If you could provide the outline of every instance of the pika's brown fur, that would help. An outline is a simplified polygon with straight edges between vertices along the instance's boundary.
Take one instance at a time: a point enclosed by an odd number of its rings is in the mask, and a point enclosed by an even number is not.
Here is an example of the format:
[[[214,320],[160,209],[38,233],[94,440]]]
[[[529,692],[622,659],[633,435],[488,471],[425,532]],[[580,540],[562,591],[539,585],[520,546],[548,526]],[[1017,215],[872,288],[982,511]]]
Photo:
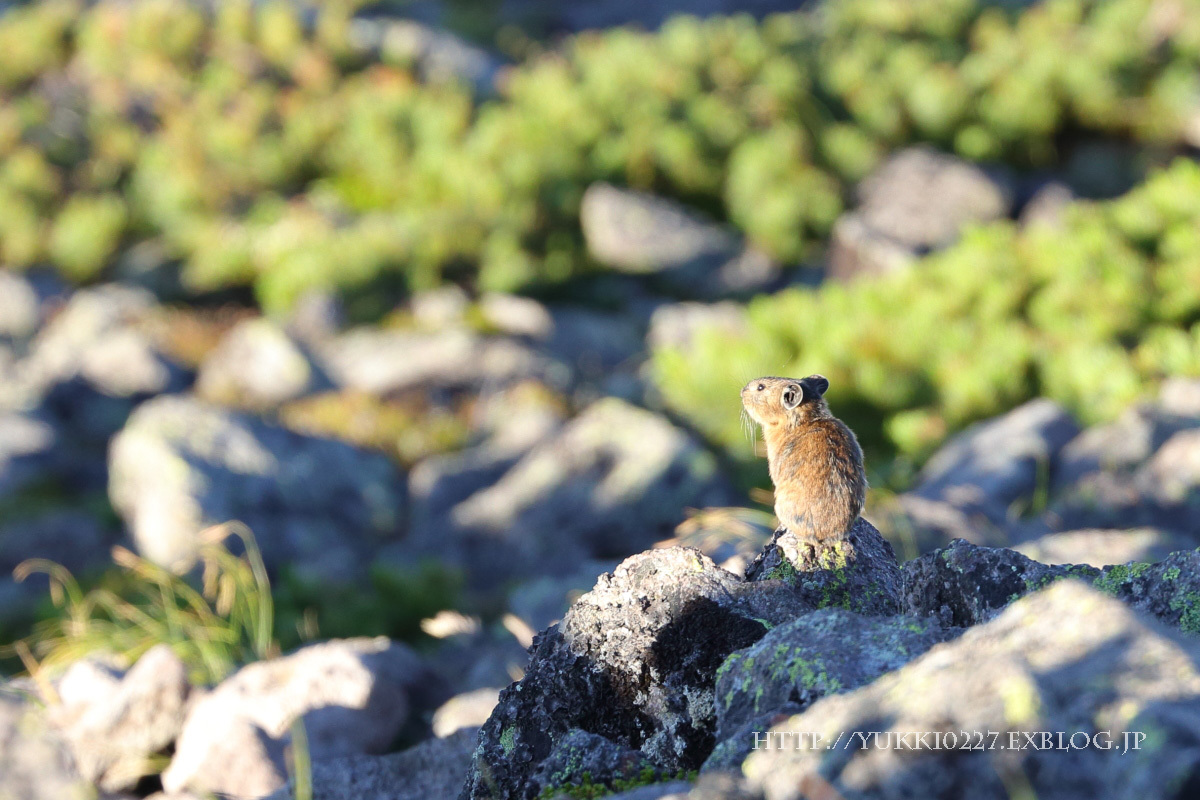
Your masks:
[[[750,381],[740,392],[743,406],[753,420],[761,425],[766,445],[769,470],[775,489],[775,512],[781,524],[794,534],[819,541],[840,537],[849,532],[863,508],[867,486],[861,449],[853,432],[831,413],[823,396],[830,383],[823,376],[813,375],[803,379],[764,377]]]

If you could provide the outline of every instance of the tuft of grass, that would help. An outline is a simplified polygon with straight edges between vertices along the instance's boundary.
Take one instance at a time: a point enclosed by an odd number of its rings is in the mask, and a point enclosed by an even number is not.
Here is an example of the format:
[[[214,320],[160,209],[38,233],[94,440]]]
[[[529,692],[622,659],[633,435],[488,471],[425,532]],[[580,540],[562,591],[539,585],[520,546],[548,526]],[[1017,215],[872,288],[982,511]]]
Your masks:
[[[85,592],[66,567],[43,558],[22,562],[13,572],[18,581],[40,572],[49,577],[51,598],[59,614],[36,624],[31,635],[6,649],[21,657],[34,678],[47,670],[51,673],[91,654],[103,652],[128,667],[153,646],[164,643],[170,646],[190,668],[190,679],[197,684],[214,684],[239,665],[278,654],[274,638],[274,606],[266,569],[250,529],[233,521],[201,532],[199,587],[185,576],[180,576],[120,546],[113,548],[113,559],[120,570],[119,577]],[[232,535],[243,542],[245,554],[237,557],[225,544]]]

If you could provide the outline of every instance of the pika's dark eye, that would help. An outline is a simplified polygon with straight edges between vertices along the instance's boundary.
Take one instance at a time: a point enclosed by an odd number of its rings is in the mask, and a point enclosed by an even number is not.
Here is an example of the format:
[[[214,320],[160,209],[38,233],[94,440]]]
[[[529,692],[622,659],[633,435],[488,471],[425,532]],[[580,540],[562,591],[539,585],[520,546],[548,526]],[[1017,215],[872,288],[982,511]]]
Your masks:
[[[765,385],[761,383],[760,382],[757,386],[757,390],[759,391],[763,391],[765,389]]]

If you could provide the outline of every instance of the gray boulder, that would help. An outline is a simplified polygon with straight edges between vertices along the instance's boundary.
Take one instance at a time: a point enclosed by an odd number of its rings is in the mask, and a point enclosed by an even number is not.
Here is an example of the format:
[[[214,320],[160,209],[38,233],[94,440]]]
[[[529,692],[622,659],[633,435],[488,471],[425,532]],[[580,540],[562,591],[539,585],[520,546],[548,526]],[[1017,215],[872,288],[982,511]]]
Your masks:
[[[95,789],[79,775],[68,747],[46,721],[22,686],[0,683],[0,798],[7,800],[91,800],[95,795]]]
[[[1061,227],[1066,210],[1077,198],[1068,185],[1057,181],[1053,181],[1041,187],[1024,205],[1019,216],[1019,221],[1022,227],[1041,226],[1053,228]]]
[[[209,354],[201,366],[196,381],[196,394],[213,403],[257,410],[267,410],[306,394],[317,381],[313,368],[304,352],[280,327],[265,319],[252,319],[240,323],[228,332],[213,352]]]
[[[150,759],[167,750],[181,731],[190,690],[186,667],[167,645],[158,645],[145,653],[122,678],[112,677],[88,662],[76,662],[60,681],[59,693],[63,703],[49,707],[48,717],[70,747],[80,774],[106,792],[132,789],[144,777],[159,772]]]
[[[1140,404],[1127,410],[1113,422],[1091,427],[1077,436],[1062,448],[1057,463],[1054,478],[1055,490],[1061,491],[1088,478],[1103,472],[1124,476],[1129,476],[1152,457],[1172,436],[1183,431],[1200,428],[1200,412],[1194,415],[1172,412],[1157,404]]]
[[[1200,633],[1200,550],[1178,551],[1155,563],[1138,562],[1097,568],[1085,565],[1046,565],[1033,561],[1013,550],[978,546],[959,540],[942,549],[903,564],[905,612],[919,616],[934,615],[946,626],[969,626],[990,620],[1018,598],[1069,577],[1081,580],[1125,602],[1132,607],[1189,633]]]
[[[890,616],[898,613],[901,607],[901,571],[890,543],[865,519],[858,518],[845,540],[817,543],[799,537],[784,528],[778,529],[769,544],[747,569],[746,577],[752,581],[781,580],[814,608],[841,607],[861,614]]]
[[[450,531],[437,531],[438,549],[467,567],[474,588],[482,590],[508,578],[568,568],[590,558],[615,558],[639,551],[669,536],[685,508],[729,504],[733,491],[719,473],[717,462],[696,440],[661,417],[612,397],[594,403],[550,438],[535,446],[498,480],[455,505],[449,515]]]
[[[869,798],[1011,798],[1017,785],[1024,794],[1048,800],[1088,798],[1175,798],[1190,796],[1200,770],[1200,644],[1075,581],[1065,581],[1014,604],[1000,616],[852,693],[827,696],[799,715],[783,721],[743,764],[744,775],[771,800],[800,800],[817,787],[830,796]],[[1077,748],[1056,748],[1058,731],[1067,743],[1074,734]],[[1031,745],[1026,735],[1041,743],[1041,731],[1051,732],[1049,745]],[[823,737],[820,746],[796,746],[814,736]],[[786,731],[792,736],[790,745],[780,737]],[[932,739],[942,733],[940,750]]]
[[[319,762],[351,755],[386,752],[408,723],[414,710],[413,691],[431,679],[415,654],[405,646],[381,639],[336,640],[302,648],[291,655],[246,666],[190,706],[170,764],[162,777],[165,790],[221,793],[243,798],[265,797],[285,785],[287,773],[284,752],[293,723],[303,719],[311,760]]]
[[[599,787],[618,788],[629,782],[654,782],[665,780],[668,776],[638,751],[617,744],[603,737],[576,728],[568,731],[555,741],[549,756],[542,761],[530,782],[534,796],[555,796],[573,791],[586,790],[596,791]]]
[[[929,460],[921,472],[915,494],[925,499],[947,502],[961,509],[980,513],[995,521],[1004,521],[1009,515],[1010,506],[1018,500],[1031,498],[1038,490],[1047,494],[1060,450],[1080,431],[1069,413],[1052,401],[1037,398],[998,418],[972,426],[952,439]]]
[[[710,304],[687,302],[661,305],[653,312],[646,338],[647,345],[651,350],[672,349],[688,351],[699,333],[712,331],[734,337],[749,335],[749,327],[744,306],[728,301]]]
[[[544,629],[560,621],[572,604],[581,596],[591,589],[600,574],[612,571],[616,566],[615,561],[588,561],[582,563],[574,570],[567,574],[544,575],[522,583],[509,594],[508,601],[509,610],[535,631]]]
[[[803,616],[771,629],[762,639],[745,649],[731,653],[716,673],[717,739],[725,740],[739,733],[750,722],[786,709],[795,714],[828,694],[852,691],[911,661],[934,645],[958,635],[958,630],[941,628],[935,621],[910,617],[867,617],[837,608],[826,608]],[[753,737],[743,735],[736,744],[746,745]]]
[[[755,291],[774,281],[780,274],[778,266],[762,254],[746,248],[735,235],[687,210],[672,201],[644,193],[600,183],[589,187],[582,200],[580,219],[590,255],[600,263],[620,271],[635,274],[655,274],[685,293],[708,297]]]
[[[8,413],[31,415],[38,425],[49,425],[54,435],[53,452],[42,458],[42,480],[76,492],[103,490],[105,482],[104,457],[108,441],[121,427],[136,404],[153,395],[185,388],[189,375],[162,352],[144,328],[155,309],[153,297],[145,292],[113,284],[77,291],[51,321],[41,328],[28,347],[27,353],[0,370],[0,428],[12,424]],[[4,483],[5,437],[0,431],[0,484]]]
[[[535,793],[535,773],[572,728],[602,737],[622,750],[636,750],[656,769],[672,772],[697,768],[714,743],[715,711],[713,691],[716,670],[729,654],[762,638],[770,625],[779,624],[812,608],[780,582],[751,583],[722,570],[694,549],[672,548],[646,552],[627,559],[612,574],[602,575],[593,590],[576,601],[560,625],[549,629],[535,640],[524,678],[503,691],[495,711],[483,729],[462,798],[525,798]],[[603,782],[611,776],[591,775],[592,781]]]
[[[0,499],[8,499],[33,485],[47,482],[55,477],[59,463],[57,447],[59,435],[50,423],[33,415],[0,410]]]
[[[1132,529],[1085,529],[1046,534],[1035,539],[1014,545],[1013,549],[1034,560],[1046,564],[1084,564],[1099,568],[1111,564],[1160,561],[1175,551],[1187,549],[1190,544],[1182,537],[1152,528]]]
[[[831,278],[845,280],[864,275],[878,275],[906,267],[920,255],[952,243],[966,225],[1008,216],[1012,203],[1010,188],[975,165],[925,147],[912,147],[894,154],[857,187],[858,206],[839,220],[835,226],[831,243],[829,270]]]
[[[316,348],[317,359],[337,387],[377,394],[391,394],[414,390],[440,389],[445,390],[497,389],[531,379],[562,386],[569,382],[570,376],[564,373],[564,367],[527,344],[509,337],[479,335],[464,329],[454,328],[432,332],[364,328],[350,331]]]
[[[411,506],[411,541],[427,542],[439,547],[444,538],[443,532],[451,526],[449,516],[454,506],[495,483],[532,448],[552,435],[564,422],[567,410],[551,393],[534,385],[527,384],[482,396],[476,407],[479,413],[475,422],[475,441],[463,450],[428,457],[417,463],[409,473],[408,489]]]
[[[461,787],[476,743],[477,729],[464,729],[446,738],[427,740],[403,752],[381,756],[351,756],[314,763],[312,770],[312,797],[322,800],[437,800],[454,797]],[[294,795],[290,787],[281,789],[269,796],[269,800],[292,800]]]
[[[0,341],[28,339],[35,333],[42,320],[42,311],[39,296],[33,284],[23,276],[4,269],[0,269]]]
[[[404,511],[403,478],[387,458],[339,442],[297,434],[251,417],[178,396],[158,397],[138,408],[111,446],[109,494],[114,507],[125,520],[141,553],[162,565],[185,569],[196,557],[199,530],[231,520],[240,520],[251,528],[270,567],[286,563],[330,577],[354,575],[373,549],[399,533]]]
[[[64,411],[76,410],[76,423],[95,438],[112,433],[124,417],[112,422],[122,408],[127,414],[130,403],[158,393],[176,390],[184,384],[184,374],[157,347],[141,326],[155,310],[154,297],[148,292],[118,285],[104,285],[76,292],[58,315],[38,334],[27,357],[14,366],[11,382],[0,388],[0,407],[28,410],[47,404]],[[98,401],[107,397],[106,407],[84,414],[84,400]]]

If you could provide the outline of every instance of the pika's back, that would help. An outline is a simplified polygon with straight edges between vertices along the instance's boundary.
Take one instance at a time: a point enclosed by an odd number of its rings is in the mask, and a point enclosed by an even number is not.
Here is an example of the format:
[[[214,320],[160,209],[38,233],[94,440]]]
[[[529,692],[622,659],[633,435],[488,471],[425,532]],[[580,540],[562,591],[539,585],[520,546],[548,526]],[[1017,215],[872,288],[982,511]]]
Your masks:
[[[822,376],[814,375],[803,379],[764,377],[749,382],[740,393],[744,408],[754,421],[762,426],[771,477],[775,487],[775,512],[781,523],[795,534],[821,540],[836,538],[849,532],[863,507],[867,485],[861,449],[853,432],[831,413],[824,398],[830,382]]]

